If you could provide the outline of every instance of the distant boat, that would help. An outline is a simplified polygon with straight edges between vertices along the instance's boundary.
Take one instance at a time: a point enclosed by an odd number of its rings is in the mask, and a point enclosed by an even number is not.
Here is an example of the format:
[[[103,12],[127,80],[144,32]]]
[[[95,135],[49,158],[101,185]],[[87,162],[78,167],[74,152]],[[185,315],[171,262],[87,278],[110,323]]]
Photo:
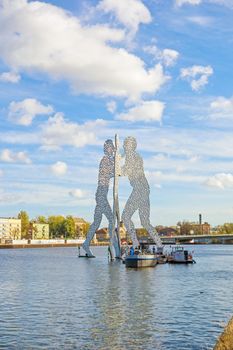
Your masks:
[[[181,246],[175,246],[174,248],[173,246],[171,251],[167,256],[168,262],[171,263],[180,263],[184,264],[195,263],[195,261],[193,258],[193,254],[183,247]]]

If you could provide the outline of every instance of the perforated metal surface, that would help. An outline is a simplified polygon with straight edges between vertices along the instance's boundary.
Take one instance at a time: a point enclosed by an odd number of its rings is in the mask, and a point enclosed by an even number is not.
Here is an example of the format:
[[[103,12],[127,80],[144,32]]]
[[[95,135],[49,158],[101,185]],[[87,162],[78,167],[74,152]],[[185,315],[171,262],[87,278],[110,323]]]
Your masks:
[[[135,138],[130,136],[125,139],[124,143],[125,159],[125,163],[122,169],[122,175],[127,176],[132,187],[133,188],[129,198],[128,199],[122,214],[122,220],[127,230],[131,237],[134,247],[139,245],[134,224],[132,220],[133,215],[138,209],[141,224],[148,232],[151,238],[153,239],[157,246],[161,247],[162,245],[161,241],[155,229],[150,222],[150,202],[149,198],[150,190],[148,182],[145,176],[142,157],[136,152],[137,143]]]

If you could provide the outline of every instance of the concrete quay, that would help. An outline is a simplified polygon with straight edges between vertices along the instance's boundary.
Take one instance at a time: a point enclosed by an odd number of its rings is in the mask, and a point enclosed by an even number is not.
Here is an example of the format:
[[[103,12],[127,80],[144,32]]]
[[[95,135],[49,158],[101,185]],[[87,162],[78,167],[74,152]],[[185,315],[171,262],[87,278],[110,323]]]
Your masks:
[[[76,247],[81,246],[84,241],[83,239],[71,240],[57,239],[59,240],[53,239],[49,240],[14,240],[11,242],[0,243],[0,249],[20,249],[24,248],[28,249],[33,248],[49,248],[68,247]],[[104,245],[109,245],[105,243],[104,244],[98,243],[94,243],[91,245],[95,246],[95,245],[99,246]]]

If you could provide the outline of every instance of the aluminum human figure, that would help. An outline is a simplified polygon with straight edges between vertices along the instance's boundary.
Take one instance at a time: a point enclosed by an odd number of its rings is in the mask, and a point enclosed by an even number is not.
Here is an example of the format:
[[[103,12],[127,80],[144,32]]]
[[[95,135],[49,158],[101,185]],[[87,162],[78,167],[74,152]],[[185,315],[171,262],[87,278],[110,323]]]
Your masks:
[[[137,240],[136,231],[132,219],[132,217],[136,210],[139,210],[139,215],[141,224],[147,231],[158,247],[162,247],[162,243],[155,229],[150,222],[150,202],[149,198],[150,190],[148,182],[145,176],[142,157],[136,152],[137,143],[135,137],[127,137],[124,141],[125,163],[122,169],[122,176],[128,176],[129,181],[133,189],[127,201],[124,209],[122,215],[122,220],[127,230],[131,237],[134,247],[139,245],[138,238]]]
[[[112,140],[106,140],[104,144],[104,156],[101,161],[99,167],[98,185],[96,193],[96,205],[94,215],[94,220],[90,227],[85,241],[82,246],[86,253],[89,258],[94,256],[90,248],[90,243],[93,238],[96,231],[99,227],[101,223],[103,214],[105,215],[108,221],[108,230],[110,237],[110,247],[112,242],[113,222],[113,213],[107,198],[108,194],[110,180],[114,175],[114,164],[115,148]]]

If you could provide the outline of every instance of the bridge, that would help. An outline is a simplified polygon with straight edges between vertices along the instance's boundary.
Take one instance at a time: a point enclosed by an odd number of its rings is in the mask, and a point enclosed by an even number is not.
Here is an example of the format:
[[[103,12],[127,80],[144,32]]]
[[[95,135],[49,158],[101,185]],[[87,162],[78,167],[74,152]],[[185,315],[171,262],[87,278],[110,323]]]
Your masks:
[[[163,244],[233,244],[233,234],[229,234],[225,235],[216,234],[214,235],[187,235],[167,236],[162,236],[160,237],[162,241]],[[142,243],[147,244],[154,244],[154,242],[146,237],[142,237],[142,238],[138,240]]]
[[[221,235],[216,234],[218,235],[186,235],[188,236],[183,235],[168,237],[167,236],[161,237],[163,243],[166,244],[180,244],[178,243],[185,244],[233,244],[233,234]]]

